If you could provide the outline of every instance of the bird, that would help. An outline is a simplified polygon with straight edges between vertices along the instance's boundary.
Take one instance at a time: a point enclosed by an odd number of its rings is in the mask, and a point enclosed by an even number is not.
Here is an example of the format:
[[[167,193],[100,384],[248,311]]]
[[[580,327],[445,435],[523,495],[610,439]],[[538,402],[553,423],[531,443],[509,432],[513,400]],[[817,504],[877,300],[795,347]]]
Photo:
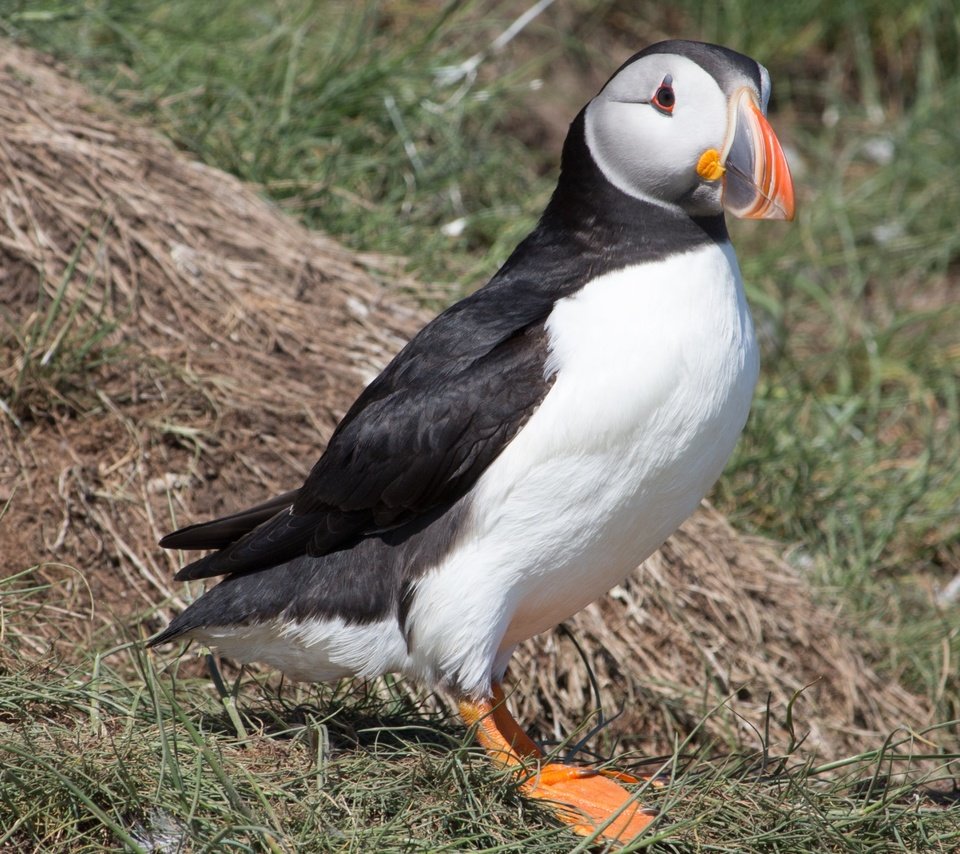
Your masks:
[[[193,640],[243,663],[261,662],[297,680],[322,681],[396,673],[455,694],[461,716],[494,763],[517,773],[523,795],[540,800],[577,833],[626,843],[646,832],[657,813],[638,804],[627,775],[549,760],[507,711],[502,680],[516,645],[558,624],[619,583],[693,513],[723,470],[748,417],[759,368],[758,348],[740,270],[726,227],[725,212],[739,218],[792,220],[795,190],[784,152],[766,116],[772,79],[760,62],[722,46],[683,39],[651,44],[625,61],[572,121],[564,143],[557,186],[537,223],[489,282],[430,320],[364,389],[341,419],[302,486],[249,509],[177,530],[159,541],[164,549],[213,550],[179,570],[178,581],[223,577],[147,643]]]

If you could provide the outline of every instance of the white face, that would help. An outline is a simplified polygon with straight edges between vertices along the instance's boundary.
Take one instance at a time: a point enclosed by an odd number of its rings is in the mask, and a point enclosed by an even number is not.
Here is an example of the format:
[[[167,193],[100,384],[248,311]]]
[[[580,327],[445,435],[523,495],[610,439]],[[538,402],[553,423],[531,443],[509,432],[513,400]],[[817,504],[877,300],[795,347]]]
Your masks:
[[[675,54],[653,54],[635,61],[617,74],[587,107],[585,118],[586,143],[595,161],[608,180],[626,194],[660,204],[680,207],[690,215],[709,215],[721,212],[721,182],[703,180],[696,171],[701,155],[709,149],[722,150],[728,127],[728,99],[713,76],[691,60]]]

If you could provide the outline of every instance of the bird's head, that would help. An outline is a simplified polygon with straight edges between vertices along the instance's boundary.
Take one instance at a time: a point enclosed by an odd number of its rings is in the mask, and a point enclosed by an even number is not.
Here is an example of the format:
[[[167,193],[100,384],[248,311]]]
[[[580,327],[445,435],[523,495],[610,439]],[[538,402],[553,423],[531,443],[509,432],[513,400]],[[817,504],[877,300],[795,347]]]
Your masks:
[[[584,115],[585,142],[594,161],[609,182],[627,195],[679,209],[691,216],[714,216],[725,210],[740,218],[792,220],[794,213],[793,184],[783,151],[765,115],[771,89],[769,72],[756,61],[723,47],[688,41],[668,41],[652,45],[626,62],[587,106]]]

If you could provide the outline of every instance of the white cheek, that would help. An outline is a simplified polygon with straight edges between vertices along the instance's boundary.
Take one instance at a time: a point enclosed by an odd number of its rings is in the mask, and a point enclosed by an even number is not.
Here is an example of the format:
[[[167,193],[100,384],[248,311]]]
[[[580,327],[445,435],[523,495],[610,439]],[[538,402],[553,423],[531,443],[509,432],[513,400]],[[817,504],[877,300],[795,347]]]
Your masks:
[[[625,102],[621,93],[615,91],[598,97],[587,107],[585,127],[587,144],[596,163],[610,182],[629,195],[669,205],[689,191],[699,181],[695,168],[703,152],[710,148],[722,149],[728,121],[726,99],[713,79],[697,67],[694,72],[687,72],[688,82],[675,84],[676,105],[671,115],[664,115],[649,103]]]
[[[704,93],[700,92],[675,106],[671,120],[676,126],[674,138],[679,149],[693,158],[692,165],[693,170],[703,152],[709,148],[722,149],[729,119],[727,100],[718,89]]]
[[[725,98],[705,98],[700,96],[695,103],[677,104],[669,121],[671,128],[658,143],[673,165],[678,182],[671,188],[681,193],[687,191],[698,179],[696,168],[704,152],[709,149],[722,150],[728,122]]]

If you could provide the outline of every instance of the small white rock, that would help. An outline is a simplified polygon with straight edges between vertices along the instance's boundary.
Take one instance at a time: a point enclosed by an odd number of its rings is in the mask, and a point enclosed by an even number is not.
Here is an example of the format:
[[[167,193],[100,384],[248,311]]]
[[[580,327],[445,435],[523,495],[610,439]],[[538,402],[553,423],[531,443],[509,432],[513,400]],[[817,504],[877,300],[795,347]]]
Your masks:
[[[147,484],[147,492],[153,494],[162,494],[172,490],[182,489],[190,484],[190,475],[178,474],[172,472],[168,472],[150,480]]]
[[[357,319],[364,320],[369,316],[370,310],[368,306],[356,297],[351,296],[346,299],[345,307],[350,314]]]
[[[871,229],[871,236],[876,244],[883,246],[890,243],[901,237],[905,234],[905,230],[901,222],[895,221],[889,221],[875,226]]]
[[[467,224],[467,219],[463,216],[441,226],[441,233],[445,236],[453,238],[461,236],[465,231]]]
[[[896,151],[896,145],[890,137],[878,136],[866,140],[863,144],[861,149],[864,156],[869,161],[881,166],[887,165],[893,161]]]
[[[937,603],[942,607],[956,604],[960,596],[960,574],[958,574],[944,587],[937,597]]]

